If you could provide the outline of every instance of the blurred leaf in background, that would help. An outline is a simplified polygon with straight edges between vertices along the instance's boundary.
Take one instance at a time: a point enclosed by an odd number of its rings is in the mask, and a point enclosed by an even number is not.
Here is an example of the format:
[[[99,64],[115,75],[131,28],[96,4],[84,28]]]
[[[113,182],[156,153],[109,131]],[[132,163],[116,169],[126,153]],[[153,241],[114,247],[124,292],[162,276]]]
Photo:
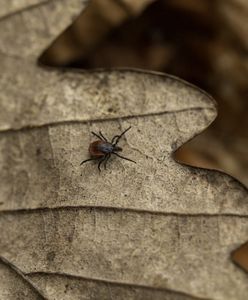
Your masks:
[[[232,253],[232,258],[234,262],[246,271],[248,272],[248,242],[246,242],[246,243],[242,245],[236,250]]]

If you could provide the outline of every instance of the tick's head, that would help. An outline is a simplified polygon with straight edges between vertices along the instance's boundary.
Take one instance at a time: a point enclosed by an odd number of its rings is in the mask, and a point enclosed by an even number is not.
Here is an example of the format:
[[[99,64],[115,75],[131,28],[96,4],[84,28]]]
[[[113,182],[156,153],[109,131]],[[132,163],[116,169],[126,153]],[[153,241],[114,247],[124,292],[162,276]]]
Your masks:
[[[120,152],[122,151],[122,148],[118,146],[114,146],[114,147],[113,151]]]

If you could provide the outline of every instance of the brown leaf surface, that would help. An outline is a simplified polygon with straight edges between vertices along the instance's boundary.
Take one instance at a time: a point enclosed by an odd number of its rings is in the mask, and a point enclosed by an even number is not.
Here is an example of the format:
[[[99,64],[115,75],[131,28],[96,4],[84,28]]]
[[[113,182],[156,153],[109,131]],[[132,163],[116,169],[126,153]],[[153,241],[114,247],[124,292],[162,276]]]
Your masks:
[[[43,300],[47,298],[43,294],[37,290],[30,281],[29,279],[25,278],[19,270],[4,259],[0,257],[0,283],[1,281],[0,288],[0,299],[4,300],[5,299],[13,300],[20,299],[28,299]]]
[[[194,297],[186,294],[164,289],[154,288],[150,288],[143,286],[128,285],[122,284],[117,284],[112,282],[99,280],[95,280],[79,277],[71,276],[60,274],[37,273],[26,276],[36,283],[44,290],[49,289],[50,291],[50,295],[55,294],[57,298],[54,299],[78,300],[82,300],[82,295],[87,299],[95,299],[108,300],[112,299],[135,300],[148,300],[152,299],[159,300],[198,300],[203,298]]]
[[[40,69],[34,62],[39,53],[67,25],[80,8],[80,1],[50,1],[2,19],[0,29],[1,42],[0,49],[2,74],[0,81],[1,92],[0,99],[0,183],[0,228],[1,232],[0,255],[10,262],[4,265],[4,272],[11,273],[11,265],[16,266],[21,274],[49,299],[171,299],[246,299],[248,286],[247,276],[230,262],[230,252],[247,239],[248,227],[248,194],[246,189],[232,178],[221,173],[181,166],[172,159],[171,155],[174,150],[206,128],[216,116],[215,104],[207,94],[178,79],[160,74],[126,70],[83,72],[65,72]],[[111,160],[107,170],[99,174],[94,162],[79,167],[80,160],[86,158],[92,130],[101,130],[109,137],[132,125],[122,142],[124,154],[136,160],[136,165],[115,159]],[[0,291],[11,290],[14,280],[9,274],[4,282],[0,281]],[[13,299],[13,295],[6,294],[5,299]]]
[[[14,0],[2,1],[2,0],[0,1],[1,5],[0,18],[7,17],[12,14],[18,13],[22,10],[24,10],[30,7],[43,3],[50,1],[48,0]]]

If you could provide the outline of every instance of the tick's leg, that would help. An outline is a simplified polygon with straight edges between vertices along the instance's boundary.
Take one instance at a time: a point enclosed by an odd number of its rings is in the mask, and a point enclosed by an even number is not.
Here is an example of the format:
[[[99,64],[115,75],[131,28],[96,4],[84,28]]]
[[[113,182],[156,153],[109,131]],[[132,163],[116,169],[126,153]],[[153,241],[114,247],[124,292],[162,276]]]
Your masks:
[[[119,153],[113,152],[111,153],[119,157],[120,158],[130,161],[136,163],[136,162],[131,159],[125,157],[118,154]]]
[[[87,159],[81,162],[80,165],[81,165],[89,161],[96,160],[100,158],[89,158],[91,159]]]
[[[111,143],[111,144],[115,144],[114,141],[115,139],[120,137],[120,135],[116,135],[112,138]]]
[[[106,158],[107,156],[106,155],[102,158],[101,159],[98,164],[98,169],[100,173],[101,171],[101,165]]]
[[[101,140],[104,141],[106,140],[101,137],[101,136],[94,132],[91,132],[91,133]]]
[[[118,136],[118,135],[113,137],[112,141],[114,141],[115,137],[116,139],[116,140],[113,144],[114,146],[117,145],[122,136],[129,130],[130,130],[131,126],[129,127],[125,130]]]
[[[107,138],[103,135],[101,131],[99,131],[100,136],[104,139],[104,141],[108,142]]]
[[[104,162],[104,167],[106,171],[106,166],[109,159],[111,155],[112,154],[108,154],[107,153],[106,158]]]

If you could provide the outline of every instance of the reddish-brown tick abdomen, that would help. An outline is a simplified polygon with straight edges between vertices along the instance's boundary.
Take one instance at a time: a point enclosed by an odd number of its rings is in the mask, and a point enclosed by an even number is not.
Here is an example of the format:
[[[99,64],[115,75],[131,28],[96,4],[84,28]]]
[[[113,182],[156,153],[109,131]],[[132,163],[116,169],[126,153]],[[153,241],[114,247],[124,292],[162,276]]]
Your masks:
[[[100,140],[98,141],[92,142],[89,147],[89,152],[92,157],[100,157],[105,155],[106,154],[101,151],[99,146],[104,143],[104,142]]]

